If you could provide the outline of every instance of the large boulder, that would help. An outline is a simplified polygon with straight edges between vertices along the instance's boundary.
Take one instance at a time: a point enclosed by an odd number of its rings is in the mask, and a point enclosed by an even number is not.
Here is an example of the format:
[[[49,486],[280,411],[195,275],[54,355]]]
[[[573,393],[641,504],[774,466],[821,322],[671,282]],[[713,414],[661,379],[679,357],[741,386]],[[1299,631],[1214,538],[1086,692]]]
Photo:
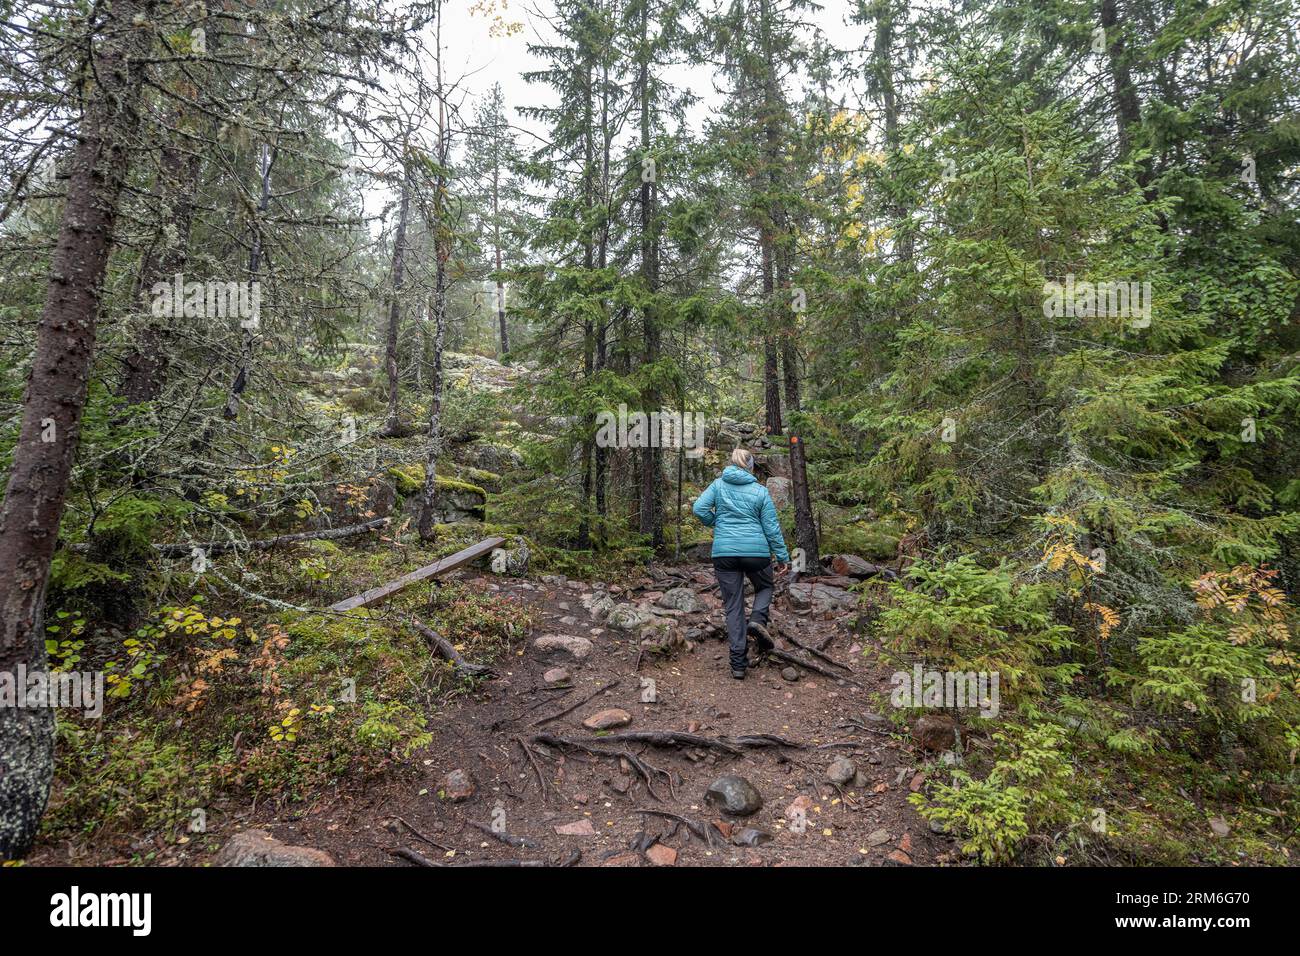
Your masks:
[[[605,591],[595,591],[582,596],[581,601],[583,606],[596,622],[604,622],[613,610],[618,606],[616,601]]]
[[[818,583],[798,582],[789,586],[788,597],[791,608],[797,611],[820,613],[851,610],[857,606],[858,597],[856,593],[840,588]]]
[[[449,387],[466,388],[495,393],[503,392],[513,386],[520,375],[520,370],[487,357],[474,354],[443,351],[442,360]]]
[[[913,741],[917,747],[924,751],[939,752],[950,750],[956,744],[956,724],[951,716],[940,714],[923,714],[913,723],[912,734]]]
[[[522,456],[510,446],[489,442],[478,442],[457,451],[457,459],[472,467],[499,475],[523,466]]]
[[[544,655],[562,655],[574,660],[581,660],[586,658],[591,652],[593,645],[589,639],[575,636],[563,635],[545,635],[534,640],[534,647]]]
[[[393,512],[398,500],[398,492],[394,482],[386,478],[374,477],[367,484],[342,483],[329,487],[319,495],[319,510],[312,518],[310,523],[315,530],[359,524],[376,518],[389,517]]]
[[[652,620],[653,616],[650,612],[636,605],[630,604],[618,604],[609,612],[606,622],[610,628],[630,632],[637,631]]]
[[[772,477],[767,480],[766,486],[775,506],[779,509],[789,506],[792,499],[792,483],[790,479],[781,477]]]
[[[482,521],[485,516],[486,492],[482,487],[463,481],[439,475],[436,479],[435,508],[435,521],[439,524],[470,520]],[[389,468],[388,477],[395,483],[397,492],[403,496],[403,513],[417,520],[422,506],[422,497],[426,474],[425,466],[420,462]]]
[[[329,854],[317,849],[285,844],[263,830],[247,830],[237,833],[229,839],[214,858],[213,865],[223,867],[331,867],[337,865]]]
[[[790,463],[788,454],[773,451],[755,456],[755,465],[754,474],[761,480],[777,477],[788,479],[791,477]]]
[[[689,614],[697,610],[699,606],[698,598],[692,589],[685,587],[676,587],[667,591],[659,598],[657,603],[663,607],[682,611]]]

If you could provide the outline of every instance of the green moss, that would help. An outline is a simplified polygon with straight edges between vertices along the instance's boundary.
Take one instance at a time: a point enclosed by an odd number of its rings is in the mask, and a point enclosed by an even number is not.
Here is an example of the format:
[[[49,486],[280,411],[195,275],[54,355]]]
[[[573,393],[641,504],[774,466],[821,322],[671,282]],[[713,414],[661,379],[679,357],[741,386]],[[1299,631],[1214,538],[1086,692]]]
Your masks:
[[[424,466],[418,463],[394,466],[387,469],[387,475],[394,481],[398,494],[404,497],[417,493],[422,489],[425,479],[425,471]]]
[[[421,462],[402,465],[392,466],[387,471],[387,475],[394,481],[398,494],[405,497],[418,493],[422,490],[426,479],[426,468]],[[446,493],[465,492],[479,495],[486,498],[487,493],[482,486],[454,478],[438,476],[435,483],[437,491]]]
[[[444,477],[438,477],[435,482],[438,492],[466,492],[479,495],[486,499],[487,493],[481,486],[457,479]]]
[[[823,528],[820,550],[823,554],[849,553],[857,555],[866,559],[886,560],[894,558],[897,554],[898,542],[903,533],[902,524],[897,519],[883,518],[875,521],[859,521]]]
[[[501,479],[500,475],[486,470],[464,465],[449,466],[448,471],[461,480],[488,488],[496,488],[500,486]]]

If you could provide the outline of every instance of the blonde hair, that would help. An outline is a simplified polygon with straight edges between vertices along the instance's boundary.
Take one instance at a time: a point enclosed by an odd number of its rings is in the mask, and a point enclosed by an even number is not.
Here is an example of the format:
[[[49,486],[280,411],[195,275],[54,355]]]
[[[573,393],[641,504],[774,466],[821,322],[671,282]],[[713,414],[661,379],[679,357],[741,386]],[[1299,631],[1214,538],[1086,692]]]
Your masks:
[[[737,447],[732,453],[730,457],[731,463],[748,471],[752,471],[755,465],[755,459],[753,453],[742,447]]]

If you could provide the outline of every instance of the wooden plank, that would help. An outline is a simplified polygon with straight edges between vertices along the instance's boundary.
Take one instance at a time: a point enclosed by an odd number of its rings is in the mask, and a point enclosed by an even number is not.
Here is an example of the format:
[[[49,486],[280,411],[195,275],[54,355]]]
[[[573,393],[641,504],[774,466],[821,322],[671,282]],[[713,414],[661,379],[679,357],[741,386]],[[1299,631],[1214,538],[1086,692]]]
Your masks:
[[[490,537],[441,560],[411,572],[384,585],[371,589],[330,606],[328,610],[334,612],[348,611],[374,604],[414,583],[453,569],[491,552],[506,541],[503,537]]]

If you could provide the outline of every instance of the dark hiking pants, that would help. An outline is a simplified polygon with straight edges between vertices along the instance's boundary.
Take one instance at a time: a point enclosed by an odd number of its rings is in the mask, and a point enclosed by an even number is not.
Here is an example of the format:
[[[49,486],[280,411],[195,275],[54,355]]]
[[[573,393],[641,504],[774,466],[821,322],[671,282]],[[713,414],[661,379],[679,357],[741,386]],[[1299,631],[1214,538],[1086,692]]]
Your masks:
[[[731,669],[743,671],[747,669],[747,628],[748,620],[766,626],[773,590],[774,579],[770,557],[716,557],[712,560],[725,610]],[[747,577],[754,589],[753,606],[747,621],[745,612],[744,584]]]

